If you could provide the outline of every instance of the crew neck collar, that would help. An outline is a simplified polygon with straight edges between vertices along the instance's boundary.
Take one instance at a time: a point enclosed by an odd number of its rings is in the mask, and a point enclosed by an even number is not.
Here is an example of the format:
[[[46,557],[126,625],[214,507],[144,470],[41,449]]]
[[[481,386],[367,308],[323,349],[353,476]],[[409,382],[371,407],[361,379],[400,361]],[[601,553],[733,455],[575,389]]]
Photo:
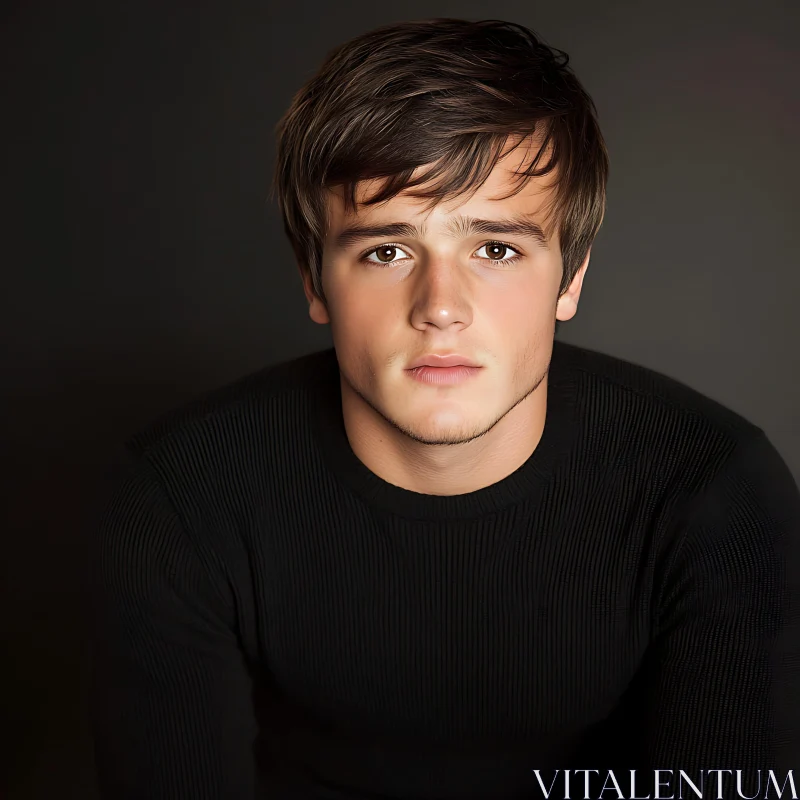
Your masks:
[[[357,496],[372,506],[409,519],[434,519],[475,518],[495,512],[526,499],[535,499],[549,480],[558,461],[568,452],[576,426],[575,375],[568,362],[567,354],[555,340],[548,376],[546,420],[541,439],[531,456],[511,474],[492,485],[464,494],[444,496],[422,494],[389,483],[370,470],[355,454],[348,440],[343,418],[339,368],[334,348],[324,351],[314,388],[312,405],[318,444],[324,459],[331,472]]]

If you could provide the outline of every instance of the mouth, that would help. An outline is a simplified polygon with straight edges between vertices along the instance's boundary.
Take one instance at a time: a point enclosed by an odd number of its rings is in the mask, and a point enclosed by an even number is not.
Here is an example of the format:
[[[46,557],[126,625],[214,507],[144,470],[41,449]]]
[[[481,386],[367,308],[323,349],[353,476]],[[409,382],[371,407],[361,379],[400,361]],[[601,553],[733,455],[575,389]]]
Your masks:
[[[428,354],[417,359],[406,368],[410,370],[421,367],[431,367],[440,368],[461,367],[478,368],[480,365],[473,360],[460,354]]]
[[[460,384],[476,376],[483,367],[458,364],[451,366],[433,366],[424,364],[405,371],[414,380],[426,384],[440,386],[446,386]]]

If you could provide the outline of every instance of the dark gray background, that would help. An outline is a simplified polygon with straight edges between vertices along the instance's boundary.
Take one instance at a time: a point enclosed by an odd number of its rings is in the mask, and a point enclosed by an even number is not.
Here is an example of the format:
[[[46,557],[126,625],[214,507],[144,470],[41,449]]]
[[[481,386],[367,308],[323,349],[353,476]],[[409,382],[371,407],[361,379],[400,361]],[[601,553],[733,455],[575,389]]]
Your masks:
[[[80,623],[81,568],[87,524],[104,496],[103,468],[122,439],[161,412],[269,363],[329,346],[328,332],[309,321],[301,286],[275,207],[266,203],[276,123],[297,87],[311,75],[328,49],[355,34],[390,21],[443,15],[476,18],[493,16],[527,24],[566,52],[597,105],[612,158],[607,217],[595,247],[577,318],[561,327],[559,338],[636,361],[687,383],[763,426],[798,478],[800,471],[800,274],[797,251],[800,34],[797,2],[613,2],[592,0],[377,3],[177,3],[165,2],[34,2],[4,7],[2,57],[3,180],[2,299],[4,514],[2,546],[2,720],[9,736],[0,771],[10,798],[93,798],[92,758],[84,713],[87,672],[85,636]]]

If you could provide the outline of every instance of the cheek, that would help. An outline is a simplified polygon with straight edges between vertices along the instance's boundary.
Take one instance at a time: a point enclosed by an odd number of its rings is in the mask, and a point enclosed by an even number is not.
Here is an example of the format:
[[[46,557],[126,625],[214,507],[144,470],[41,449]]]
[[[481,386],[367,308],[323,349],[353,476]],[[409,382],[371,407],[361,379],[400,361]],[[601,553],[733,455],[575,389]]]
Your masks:
[[[533,282],[529,285],[524,285],[485,294],[480,305],[481,315],[495,327],[508,331],[511,339],[523,333],[538,329],[549,322],[555,313],[555,295],[548,286]]]
[[[371,291],[362,293],[356,292],[351,289],[346,292],[335,293],[331,301],[331,327],[337,346],[355,353],[369,351],[371,344],[377,345],[391,332],[396,324],[397,305],[390,302],[390,292],[381,297],[381,292]]]

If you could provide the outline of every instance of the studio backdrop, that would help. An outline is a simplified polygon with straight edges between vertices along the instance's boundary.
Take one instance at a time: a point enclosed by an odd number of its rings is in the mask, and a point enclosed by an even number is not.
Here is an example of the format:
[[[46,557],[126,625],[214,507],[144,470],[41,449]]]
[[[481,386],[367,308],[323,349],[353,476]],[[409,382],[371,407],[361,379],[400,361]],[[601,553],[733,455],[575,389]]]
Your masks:
[[[6,523],[2,529],[2,719],[10,735],[0,767],[2,797],[91,800],[95,791],[86,709],[88,673],[81,573],[88,527],[107,493],[110,460],[125,438],[161,413],[263,366],[331,346],[328,329],[311,323],[294,259],[268,192],[274,156],[274,127],[292,97],[334,46],[382,23],[438,16],[503,19],[524,24],[570,55],[571,64],[596,103],[611,162],[606,219],[595,244],[577,316],[560,327],[557,338],[631,360],[687,383],[762,427],[800,480],[800,270],[797,240],[800,121],[796,75],[800,74],[797,2],[681,0],[674,2],[433,2],[178,2],[32,2],[7,5],[2,13],[3,219],[2,361]]]

